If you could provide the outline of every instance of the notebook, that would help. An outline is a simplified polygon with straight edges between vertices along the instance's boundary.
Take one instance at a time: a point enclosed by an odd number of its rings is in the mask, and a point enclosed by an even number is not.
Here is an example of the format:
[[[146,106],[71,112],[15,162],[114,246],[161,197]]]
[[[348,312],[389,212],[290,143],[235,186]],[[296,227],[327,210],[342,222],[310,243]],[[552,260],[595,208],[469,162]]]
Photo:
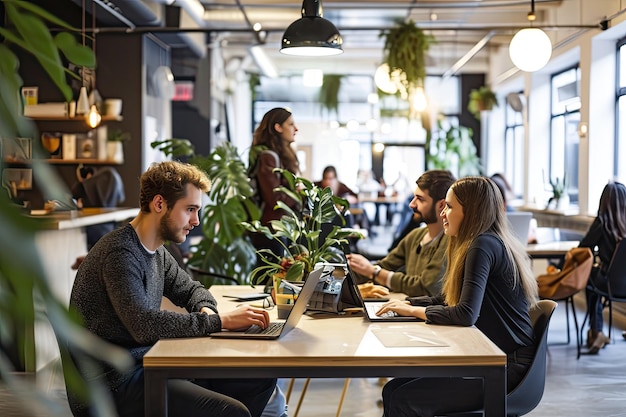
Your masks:
[[[344,285],[349,285],[354,288],[359,305],[363,307],[364,317],[373,322],[415,322],[424,321],[413,316],[399,316],[394,313],[386,314],[382,316],[377,316],[376,313],[382,306],[385,302],[377,301],[364,301],[361,295],[357,285],[352,277],[353,275],[348,263],[347,267],[348,269],[348,274],[344,281]]]
[[[528,241],[528,237],[530,226],[530,222],[533,216],[532,212],[516,211],[514,212],[507,212],[506,215],[512,232],[520,241],[525,247]]]
[[[323,272],[323,268],[317,268],[310,273],[306,279],[305,283],[296,300],[296,301],[287,318],[284,322],[271,322],[267,328],[262,330],[258,326],[254,326],[244,331],[223,331],[211,334],[211,338],[228,338],[264,340],[275,340],[283,336],[296,327],[307,307],[310,298]]]

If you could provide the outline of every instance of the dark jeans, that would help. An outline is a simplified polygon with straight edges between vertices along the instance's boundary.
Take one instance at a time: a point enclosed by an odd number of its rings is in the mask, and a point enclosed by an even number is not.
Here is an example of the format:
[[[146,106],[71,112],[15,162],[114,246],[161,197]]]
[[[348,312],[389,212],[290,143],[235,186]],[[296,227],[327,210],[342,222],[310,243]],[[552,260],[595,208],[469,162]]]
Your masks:
[[[590,327],[593,331],[602,332],[603,330],[603,318],[602,314],[603,308],[600,297],[594,292],[587,289],[586,292],[586,299],[589,318],[589,323]],[[606,276],[597,268],[593,267],[590,276],[589,283],[601,291],[608,292],[608,285]]]
[[[167,382],[168,398],[168,415],[172,417],[240,417],[257,417],[261,415],[266,404],[273,391],[276,384],[276,379],[252,379],[248,380],[236,379],[192,380],[172,379]],[[120,417],[144,417],[144,368],[139,368],[132,377],[114,391],[113,396]]]
[[[484,395],[483,382],[482,378],[442,377],[426,377],[422,378],[394,378],[384,386],[382,394],[385,417],[430,417],[458,412],[465,412],[482,409]],[[512,391],[523,378],[531,364],[536,349],[532,346],[517,349],[516,355],[509,354],[507,358],[507,393]]]

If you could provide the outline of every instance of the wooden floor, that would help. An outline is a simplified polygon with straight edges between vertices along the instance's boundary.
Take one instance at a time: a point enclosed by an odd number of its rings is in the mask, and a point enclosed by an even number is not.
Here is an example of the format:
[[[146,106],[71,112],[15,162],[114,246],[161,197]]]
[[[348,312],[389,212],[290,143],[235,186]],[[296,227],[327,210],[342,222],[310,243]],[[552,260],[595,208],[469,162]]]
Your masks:
[[[614,341],[596,355],[584,355],[577,361],[573,329],[571,333],[572,343],[565,344],[567,337],[564,305],[559,305],[553,316],[549,332],[548,370],[545,393],[540,404],[529,416],[546,417],[580,416],[595,417],[626,416],[626,342],[621,335],[623,321],[618,321],[618,328],[614,328]],[[38,417],[71,416],[66,402],[62,377],[57,366],[38,376],[37,383],[41,393],[52,402],[32,412],[27,411],[25,404],[20,403],[13,393],[0,386],[0,417],[34,416]],[[345,379],[313,379],[310,384],[298,415],[302,417],[331,417],[335,415]],[[379,378],[353,379],[350,384],[340,416],[363,417],[379,417],[383,414],[379,404],[381,388]],[[390,241],[389,228],[379,227],[374,238],[370,239],[371,250],[378,244],[378,251],[384,251]],[[289,403],[289,416],[294,417],[304,380],[297,379]],[[584,301],[580,297],[577,309],[580,322],[584,314]],[[35,403],[24,391],[18,395],[28,404]],[[538,271],[545,266],[538,264],[534,266]],[[286,387],[289,381],[285,379],[282,383]]]

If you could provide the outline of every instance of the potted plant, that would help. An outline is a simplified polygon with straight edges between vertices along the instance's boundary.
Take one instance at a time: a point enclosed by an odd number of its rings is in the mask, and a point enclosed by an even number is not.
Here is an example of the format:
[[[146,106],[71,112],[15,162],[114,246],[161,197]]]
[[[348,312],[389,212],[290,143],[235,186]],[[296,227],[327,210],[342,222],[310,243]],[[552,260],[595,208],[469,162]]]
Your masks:
[[[320,88],[318,99],[321,107],[329,112],[338,113],[339,100],[338,96],[343,76],[334,74],[325,74],[323,77],[323,82]]]
[[[151,143],[152,147],[160,150],[170,157],[178,159],[184,158],[205,171],[213,184],[207,196],[209,200],[202,209],[201,220],[203,239],[192,247],[192,254],[188,264],[208,274],[235,278],[241,284],[250,283],[250,272],[254,267],[256,259],[255,249],[241,224],[245,220],[260,218],[260,210],[250,199],[252,192],[247,175],[246,168],[239,155],[236,147],[228,142],[218,145],[208,156],[196,155],[194,146],[186,139],[169,139]]]
[[[569,197],[567,193],[567,184],[565,175],[562,180],[557,177],[554,180],[550,179],[549,181],[552,191],[552,197],[550,197],[547,204],[546,209],[550,207],[553,202],[554,204],[554,209],[561,209],[569,203]]]
[[[288,187],[282,186],[276,190],[283,192],[300,203],[302,213],[295,211],[282,201],[278,201],[277,207],[287,212],[281,219],[270,221],[271,228],[262,224],[258,220],[241,223],[248,231],[263,233],[267,238],[277,240],[284,249],[284,254],[276,254],[264,248],[258,251],[264,263],[252,271],[252,278],[254,283],[264,282],[271,278],[275,285],[282,280],[293,281],[300,281],[313,270],[316,264],[326,262],[343,262],[342,245],[348,244],[348,237],[363,237],[352,230],[347,230],[335,224],[325,237],[322,225],[332,223],[336,218],[340,218],[343,226],[345,212],[349,207],[347,200],[334,196],[330,187],[321,188],[305,178],[299,177],[286,170],[277,168],[275,172],[279,172],[287,179]]]
[[[114,162],[119,163],[123,163],[124,160],[123,145],[124,142],[130,140],[131,137],[129,132],[124,132],[119,129],[114,130],[109,130],[107,137],[107,159]]]
[[[393,27],[382,32],[379,36],[384,37],[383,58],[383,64],[387,65],[389,76],[397,85],[399,94],[401,98],[409,101],[409,117],[413,117],[420,112],[415,111],[413,96],[419,89],[423,89],[427,63],[427,53],[431,45],[435,40],[433,36],[425,34],[413,21],[397,21]]]
[[[495,94],[490,88],[486,86],[481,87],[476,89],[471,90],[469,96],[468,110],[478,119],[480,119],[480,113],[483,111],[488,111],[498,106],[498,102],[497,98]]]

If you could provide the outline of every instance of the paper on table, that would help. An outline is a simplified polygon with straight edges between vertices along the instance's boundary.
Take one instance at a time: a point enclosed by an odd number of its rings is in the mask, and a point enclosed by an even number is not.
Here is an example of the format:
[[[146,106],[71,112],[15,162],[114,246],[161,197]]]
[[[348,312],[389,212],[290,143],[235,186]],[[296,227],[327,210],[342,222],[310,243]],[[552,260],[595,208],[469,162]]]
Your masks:
[[[400,329],[396,328],[379,328],[377,329],[371,329],[374,334],[385,347],[437,347],[448,346],[448,344],[432,336],[423,334],[424,332],[419,329],[412,329],[404,328]]]

